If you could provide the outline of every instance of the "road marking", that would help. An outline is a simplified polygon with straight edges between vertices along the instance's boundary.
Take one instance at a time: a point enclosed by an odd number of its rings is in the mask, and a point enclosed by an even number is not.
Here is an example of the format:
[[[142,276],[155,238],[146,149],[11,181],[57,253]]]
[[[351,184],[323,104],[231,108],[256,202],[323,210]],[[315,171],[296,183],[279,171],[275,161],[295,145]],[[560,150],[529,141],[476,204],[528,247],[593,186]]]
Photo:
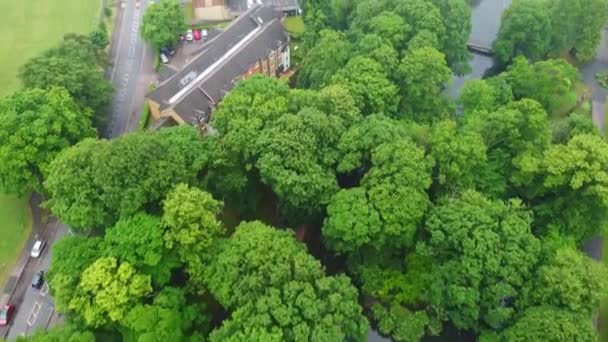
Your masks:
[[[40,311],[42,305],[38,302],[35,302],[30,312],[26,321],[26,322],[30,327],[35,324],[38,314]]]
[[[49,291],[49,287],[47,282],[45,282],[42,287],[40,291],[41,296],[43,296],[43,297],[47,295]]]

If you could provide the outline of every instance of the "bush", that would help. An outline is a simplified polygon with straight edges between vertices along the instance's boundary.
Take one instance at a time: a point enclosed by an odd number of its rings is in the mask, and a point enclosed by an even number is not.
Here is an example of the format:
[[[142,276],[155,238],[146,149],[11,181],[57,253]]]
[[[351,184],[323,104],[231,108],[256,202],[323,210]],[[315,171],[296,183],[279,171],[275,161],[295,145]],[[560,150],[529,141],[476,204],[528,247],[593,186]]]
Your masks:
[[[103,10],[104,15],[109,18],[112,14],[112,10],[108,7],[104,7]]]
[[[608,89],[608,70],[604,70],[597,73],[596,73],[595,77],[597,81],[600,86],[606,89]]]

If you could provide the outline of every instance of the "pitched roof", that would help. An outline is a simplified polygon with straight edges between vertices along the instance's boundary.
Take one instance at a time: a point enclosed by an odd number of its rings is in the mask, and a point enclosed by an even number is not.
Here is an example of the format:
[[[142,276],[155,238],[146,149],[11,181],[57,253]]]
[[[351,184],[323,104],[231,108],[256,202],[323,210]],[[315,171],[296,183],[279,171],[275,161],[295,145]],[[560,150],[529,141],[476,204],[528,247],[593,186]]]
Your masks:
[[[153,100],[159,103],[161,111],[171,107],[187,122],[196,122],[203,113],[209,113],[212,107],[233,87],[233,83],[261,58],[268,56],[271,50],[275,50],[287,42],[289,38],[280,21],[280,14],[276,10],[266,7],[256,6],[238,18],[221,34],[207,42],[207,47],[200,53],[178,73],[161,83],[149,96]]]
[[[300,0],[228,0],[228,7],[237,12],[241,11],[245,11],[250,8],[260,3],[266,6],[276,7],[275,8],[280,11],[291,11],[296,10],[300,8],[299,4]]]

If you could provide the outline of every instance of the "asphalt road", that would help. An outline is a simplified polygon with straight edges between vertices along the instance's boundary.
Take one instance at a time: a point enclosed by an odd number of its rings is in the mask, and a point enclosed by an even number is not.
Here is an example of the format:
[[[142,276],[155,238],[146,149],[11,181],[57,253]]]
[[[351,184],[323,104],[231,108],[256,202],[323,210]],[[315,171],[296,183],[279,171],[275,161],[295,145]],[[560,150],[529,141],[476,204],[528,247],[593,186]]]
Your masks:
[[[109,138],[115,138],[126,132],[134,130],[137,126],[140,112],[143,105],[148,86],[154,78],[153,61],[153,50],[145,44],[140,36],[141,19],[149,0],[141,0],[138,7],[135,0],[127,0],[125,8],[119,8],[110,57],[113,67],[109,72],[109,77],[114,85],[115,93],[112,102],[109,121],[104,137]]]
[[[30,259],[27,267],[19,283],[19,288],[22,293],[22,302],[18,304],[16,313],[13,317],[12,324],[8,333],[7,340],[13,341],[19,336],[27,335],[32,333],[38,329],[46,329],[49,322],[54,312],[54,303],[49,290],[48,284],[45,282],[43,286],[40,290],[31,287],[31,281],[35,273],[41,270],[47,272],[51,264],[50,251],[50,246],[69,232],[68,227],[55,222],[48,224],[43,234],[44,238],[47,242],[47,246],[40,257],[36,259]]]
[[[142,15],[149,1],[141,0],[138,7],[135,0],[126,0],[125,8],[117,8],[117,19],[110,54],[111,66],[106,75],[113,83],[115,90],[107,129],[103,136],[107,138],[114,138],[137,128],[139,116],[149,84],[155,77],[153,66],[153,52],[141,39],[139,33]],[[68,227],[54,221],[45,225],[34,221],[34,228],[16,268],[15,274],[21,273],[21,277],[13,276],[4,292],[14,288],[10,301],[17,308],[8,327],[0,327],[0,338],[7,336],[9,341],[15,340],[18,336],[27,335],[38,329],[46,329],[50,321],[58,318],[54,315],[54,303],[47,285],[40,290],[31,287],[31,281],[35,273],[41,270],[48,270],[50,263],[50,250],[53,243],[69,232]],[[38,260],[29,258],[29,253],[34,241],[39,238],[46,240],[47,246]],[[38,221],[41,215],[39,213],[33,217]],[[37,204],[32,207],[39,211]],[[16,272],[22,268],[24,272]]]

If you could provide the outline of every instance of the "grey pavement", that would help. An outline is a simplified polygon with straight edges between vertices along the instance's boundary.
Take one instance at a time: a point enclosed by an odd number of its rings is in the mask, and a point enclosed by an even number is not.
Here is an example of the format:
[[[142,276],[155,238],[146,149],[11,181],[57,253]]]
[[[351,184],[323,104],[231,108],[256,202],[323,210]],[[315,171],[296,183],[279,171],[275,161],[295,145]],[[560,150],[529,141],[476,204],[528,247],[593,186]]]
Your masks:
[[[39,259],[31,259],[28,266],[31,272],[27,277],[23,277],[21,282],[25,287],[23,301],[19,304],[7,337],[9,341],[15,340],[19,336],[28,335],[38,329],[46,329],[49,322],[54,312],[54,303],[46,281],[40,290],[31,287],[31,280],[34,274],[39,271],[48,271],[51,263],[51,250],[50,246],[67,234],[69,231],[68,227],[55,221],[47,225],[46,236],[47,246]]]
[[[115,138],[136,127],[148,85],[154,79],[153,64],[153,54],[151,48],[144,43],[140,36],[140,28],[142,16],[149,2],[148,0],[141,0],[138,8],[133,0],[127,2],[125,8],[119,9],[110,55],[112,68],[109,72],[109,76],[115,88],[115,92],[112,103],[110,116],[104,138]]]

